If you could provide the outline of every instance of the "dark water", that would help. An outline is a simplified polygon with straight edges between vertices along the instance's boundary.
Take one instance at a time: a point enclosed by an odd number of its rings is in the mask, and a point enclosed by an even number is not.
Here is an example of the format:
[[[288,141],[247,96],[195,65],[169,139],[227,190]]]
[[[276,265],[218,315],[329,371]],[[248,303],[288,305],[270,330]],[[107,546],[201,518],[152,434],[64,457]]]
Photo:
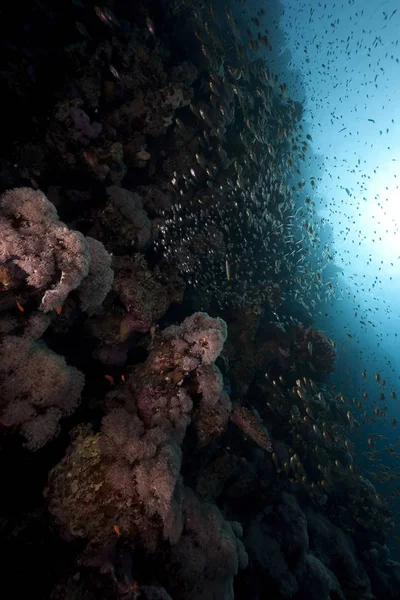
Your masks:
[[[84,0],[52,2],[9,3],[0,9],[2,118],[0,189],[0,297],[1,549],[4,587],[16,596],[48,598],[121,598],[211,600],[282,598],[326,600],[398,598],[400,589],[397,537],[398,490],[397,391],[398,380],[396,116],[395,97],[398,78],[397,11],[394,3],[242,2],[110,2],[98,6]]]

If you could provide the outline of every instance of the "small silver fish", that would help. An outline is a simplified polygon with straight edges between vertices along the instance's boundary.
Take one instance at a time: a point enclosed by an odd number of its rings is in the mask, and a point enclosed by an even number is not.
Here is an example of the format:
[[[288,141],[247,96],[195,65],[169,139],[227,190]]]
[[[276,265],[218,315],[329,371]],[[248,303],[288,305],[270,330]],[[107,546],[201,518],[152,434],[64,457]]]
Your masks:
[[[230,270],[230,265],[228,260],[227,258],[225,264],[226,268],[226,272],[227,280],[229,281],[231,277]]]
[[[150,33],[154,36],[155,36],[155,30],[154,25],[152,21],[149,16],[147,16],[146,21],[146,25]]]
[[[118,21],[114,15],[111,10],[106,7],[102,8],[96,5],[94,8],[96,14],[103,23],[111,27],[114,26],[119,27],[120,25]]]
[[[75,20],[75,25],[77,30],[81,35],[90,39],[91,37],[88,32],[86,28],[83,24],[82,22],[76,21]]]
[[[110,64],[109,67],[111,73],[119,82],[121,79],[121,78],[119,73],[114,66]]]

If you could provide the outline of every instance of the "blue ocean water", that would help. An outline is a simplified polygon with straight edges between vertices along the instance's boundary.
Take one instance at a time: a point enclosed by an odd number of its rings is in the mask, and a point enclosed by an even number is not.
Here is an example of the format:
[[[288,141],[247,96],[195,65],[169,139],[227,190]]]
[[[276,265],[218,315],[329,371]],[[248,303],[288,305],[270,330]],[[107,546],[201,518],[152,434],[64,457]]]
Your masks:
[[[356,461],[372,474],[371,479],[384,496],[393,502],[394,512],[398,513],[400,507],[397,493],[399,472],[397,455],[387,447],[396,447],[398,440],[397,422],[400,416],[397,397],[400,377],[400,365],[398,348],[400,332],[399,307],[399,241],[400,195],[398,175],[399,145],[398,81],[400,73],[398,35],[400,14],[396,2],[284,2],[281,20],[289,53],[286,67],[294,71],[289,77],[289,89],[305,102],[304,119],[309,123],[313,138],[312,147],[323,159],[323,167],[315,174],[318,178],[316,215],[330,224],[336,264],[344,270],[335,277],[336,300],[318,315],[317,322],[336,339],[338,350],[338,366],[331,380],[350,398],[359,398],[363,404],[358,417],[360,424],[355,441]],[[367,440],[373,432],[382,435],[372,452]],[[376,407],[384,410],[384,416],[370,415]]]

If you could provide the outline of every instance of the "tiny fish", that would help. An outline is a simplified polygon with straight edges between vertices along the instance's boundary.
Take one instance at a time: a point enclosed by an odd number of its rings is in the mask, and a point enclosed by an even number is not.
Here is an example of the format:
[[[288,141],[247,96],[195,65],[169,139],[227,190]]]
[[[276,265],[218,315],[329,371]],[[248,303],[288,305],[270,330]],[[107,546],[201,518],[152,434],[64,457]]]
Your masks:
[[[84,152],[83,150],[83,156],[85,160],[90,167],[95,170],[95,169],[97,166],[97,162],[94,156],[91,152],[85,150]]]
[[[138,583],[135,581],[134,580],[130,586],[130,590],[135,592],[138,591]]]
[[[81,35],[90,39],[90,36],[85,26],[81,22],[77,21],[75,21],[75,25],[77,30]]]
[[[228,259],[226,259],[226,263],[225,264],[226,268],[226,272],[227,280],[229,281],[231,278],[230,271],[230,267]]]
[[[105,375],[104,377],[113,387],[114,383],[114,378],[110,375]]]
[[[373,119],[369,119],[367,120],[373,123],[375,123],[375,120]]]
[[[24,308],[16,298],[16,302],[17,308],[18,308],[20,312],[24,312],[25,309]]]
[[[114,15],[111,10],[106,7],[102,8],[98,6],[94,7],[96,14],[102,22],[106,25],[111,26],[115,26],[119,27],[119,23],[115,16]]]
[[[146,21],[146,25],[150,33],[154,36],[155,36],[155,30],[154,25],[152,21],[149,16],[147,16]]]
[[[110,64],[109,67],[111,73],[119,82],[121,78],[120,75],[117,70],[114,66]]]

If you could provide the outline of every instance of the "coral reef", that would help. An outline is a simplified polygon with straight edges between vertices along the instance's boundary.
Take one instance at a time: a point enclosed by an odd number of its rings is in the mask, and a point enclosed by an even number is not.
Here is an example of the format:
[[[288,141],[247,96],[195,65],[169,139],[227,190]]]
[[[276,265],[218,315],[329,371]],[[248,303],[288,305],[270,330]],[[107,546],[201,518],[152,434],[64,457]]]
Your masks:
[[[0,153],[0,466],[4,484],[1,522],[4,589],[52,599],[211,600],[290,598],[297,600],[398,600],[400,564],[392,560],[388,547],[395,523],[388,503],[361,468],[357,446],[361,438],[360,399],[351,401],[328,380],[337,363],[336,345],[317,326],[316,316],[336,292],[324,269],[335,254],[322,241],[314,200],[315,176],[307,182],[303,170],[319,160],[309,147],[302,104],[288,96],[288,86],[270,69],[284,54],[279,40],[276,48],[264,32],[252,38],[248,8],[191,0],[112,2],[93,7],[78,0],[24,2],[23,18],[11,19],[7,2],[4,7],[12,26],[3,37],[4,66],[0,72],[8,108]],[[363,405],[363,421],[387,418],[386,405],[369,407]],[[265,7],[267,24],[279,19],[280,9],[271,1]],[[382,450],[395,457],[394,445]]]
[[[115,540],[117,533],[150,553],[155,553],[160,544],[167,541],[172,548],[166,552],[176,578],[168,585],[181,590],[177,597],[192,598],[233,598],[232,579],[240,567],[246,566],[246,554],[234,531],[215,506],[201,504],[190,489],[184,487],[181,475],[182,455],[181,447],[188,425],[194,420],[201,445],[208,443],[223,431],[229,418],[230,401],[221,391],[222,377],[213,363],[220,352],[226,335],[226,327],[221,319],[212,319],[202,312],[189,317],[179,326],[170,326],[153,342],[154,346],[145,362],[137,367],[121,389],[109,393],[107,415],[103,418],[100,432],[95,434],[87,427],[77,427],[66,455],[50,474],[47,494],[50,510],[64,539],[85,538],[89,542],[80,560],[89,565]],[[196,381],[202,398],[199,406],[194,412],[191,392]],[[194,363],[189,367],[182,364],[188,356]],[[215,420],[222,402],[222,417]]]

